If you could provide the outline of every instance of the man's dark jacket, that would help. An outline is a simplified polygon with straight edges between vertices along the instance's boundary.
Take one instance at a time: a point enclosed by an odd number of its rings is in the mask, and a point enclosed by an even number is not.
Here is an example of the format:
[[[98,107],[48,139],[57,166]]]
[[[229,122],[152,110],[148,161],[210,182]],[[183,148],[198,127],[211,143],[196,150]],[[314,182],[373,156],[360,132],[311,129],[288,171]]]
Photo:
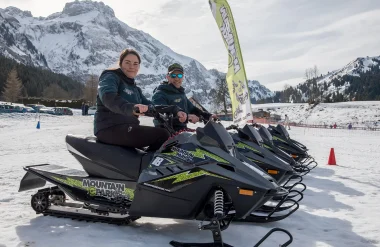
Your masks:
[[[193,114],[197,116],[201,116],[208,120],[212,114],[203,111],[194,106],[188,98],[187,98],[183,87],[177,88],[171,84],[168,84],[168,82],[164,82],[156,88],[153,95],[152,100],[153,105],[175,105],[179,107],[184,110],[188,114]],[[176,130],[187,128],[187,120],[185,123],[181,123],[178,121],[174,121],[173,126]],[[159,123],[156,121],[154,121],[155,126],[159,126]]]

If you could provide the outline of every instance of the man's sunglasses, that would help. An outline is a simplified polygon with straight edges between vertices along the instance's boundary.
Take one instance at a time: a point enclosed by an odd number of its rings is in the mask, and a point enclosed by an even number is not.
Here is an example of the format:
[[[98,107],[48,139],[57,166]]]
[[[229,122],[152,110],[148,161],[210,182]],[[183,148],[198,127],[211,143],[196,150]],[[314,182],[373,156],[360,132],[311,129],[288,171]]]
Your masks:
[[[178,77],[179,79],[183,78],[183,74],[170,74],[170,77],[173,78],[174,78]]]

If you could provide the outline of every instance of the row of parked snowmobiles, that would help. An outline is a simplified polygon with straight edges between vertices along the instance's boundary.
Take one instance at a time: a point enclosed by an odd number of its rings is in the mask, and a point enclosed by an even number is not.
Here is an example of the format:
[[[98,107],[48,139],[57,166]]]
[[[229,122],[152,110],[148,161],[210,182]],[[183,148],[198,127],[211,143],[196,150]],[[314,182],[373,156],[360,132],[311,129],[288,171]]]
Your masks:
[[[303,177],[318,165],[307,152],[306,146],[290,138],[288,133],[282,125],[265,127],[261,126],[246,125],[242,128],[232,125],[226,128],[217,120],[205,121],[205,127],[175,133],[172,127],[173,115],[157,113],[154,107],[150,105],[148,115],[159,121],[172,135],[157,152],[151,153],[137,149],[105,144],[98,141],[93,137],[66,135],[67,149],[80,163],[85,171],[50,164],[43,164],[24,167],[27,172],[21,181],[19,192],[46,186],[46,182],[50,182],[54,186],[41,189],[31,197],[31,207],[39,214],[89,221],[125,225],[145,216],[203,221],[199,229],[212,231],[213,243],[195,243],[169,242],[173,246],[232,246],[223,242],[221,232],[229,227],[231,221],[258,222],[263,223],[281,220],[288,217],[298,209],[306,185],[302,183]],[[288,246],[292,241],[292,235],[284,229],[274,228],[263,237],[255,246],[261,245],[269,235],[280,230],[289,236],[289,240],[279,246]],[[67,196],[73,200],[68,202]]]

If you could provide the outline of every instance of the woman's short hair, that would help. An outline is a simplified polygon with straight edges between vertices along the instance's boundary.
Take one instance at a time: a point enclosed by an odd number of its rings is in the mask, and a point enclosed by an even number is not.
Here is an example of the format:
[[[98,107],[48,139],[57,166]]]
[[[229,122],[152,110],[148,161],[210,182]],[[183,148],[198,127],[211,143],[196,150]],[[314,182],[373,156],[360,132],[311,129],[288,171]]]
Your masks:
[[[119,65],[121,68],[121,65],[124,59],[127,55],[131,54],[135,55],[138,59],[139,60],[139,64],[141,64],[141,59],[139,54],[136,50],[128,48],[124,50],[123,50],[120,55],[119,61]]]

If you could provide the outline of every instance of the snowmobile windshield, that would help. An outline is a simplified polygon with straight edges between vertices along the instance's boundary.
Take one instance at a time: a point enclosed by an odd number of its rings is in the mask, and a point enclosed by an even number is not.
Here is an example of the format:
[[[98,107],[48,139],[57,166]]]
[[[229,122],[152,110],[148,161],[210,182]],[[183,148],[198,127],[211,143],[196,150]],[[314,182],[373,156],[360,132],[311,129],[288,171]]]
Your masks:
[[[256,143],[257,144],[261,145],[263,143],[263,139],[262,138],[258,132],[253,126],[249,125],[245,125],[241,130],[245,135],[249,137],[249,140]]]
[[[277,130],[279,133],[287,138],[289,138],[289,134],[284,126],[279,124],[278,126],[277,124]]]
[[[263,138],[271,142],[273,141],[273,138],[269,131],[264,127],[262,127],[264,126],[260,127],[259,132],[262,137]]]
[[[204,126],[206,127],[202,128],[197,128],[197,138],[200,143],[207,146],[216,146],[221,148],[225,151],[231,154],[232,150],[235,145],[233,140],[231,136],[228,132],[221,124],[210,121]]]

